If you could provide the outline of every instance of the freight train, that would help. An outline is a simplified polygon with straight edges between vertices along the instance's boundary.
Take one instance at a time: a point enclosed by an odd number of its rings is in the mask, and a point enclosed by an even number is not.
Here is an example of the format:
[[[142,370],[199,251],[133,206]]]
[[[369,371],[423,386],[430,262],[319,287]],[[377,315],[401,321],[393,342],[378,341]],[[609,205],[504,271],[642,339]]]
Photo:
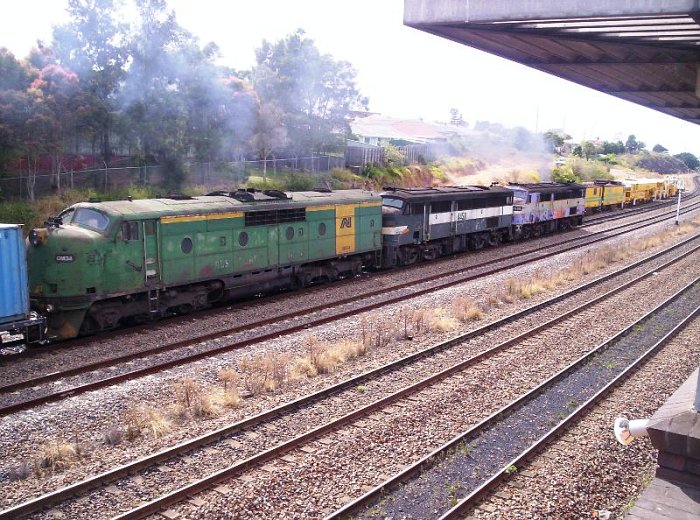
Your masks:
[[[112,329],[127,323],[138,323],[203,308],[233,298],[299,287],[356,275],[364,269],[392,268],[459,252],[572,228],[583,222],[586,187],[578,184],[539,183],[484,187],[387,188],[382,194],[361,190],[293,192],[246,190],[219,192],[197,197],[175,196],[158,199],[77,203],[30,232],[27,241],[28,290],[32,316],[26,307],[10,309],[13,318],[39,318],[41,333],[27,331],[28,341],[61,340]],[[1,282],[15,289],[25,286],[23,282],[4,275]],[[5,274],[17,272],[17,267],[2,268]],[[0,258],[8,255],[4,245],[0,249]]]
[[[607,210],[618,208],[622,208],[626,205],[631,206],[656,200],[664,199],[675,196],[678,191],[678,180],[674,177],[669,177],[662,179],[625,179],[621,181],[599,180],[584,183],[586,188],[585,197],[585,208],[587,212]]]

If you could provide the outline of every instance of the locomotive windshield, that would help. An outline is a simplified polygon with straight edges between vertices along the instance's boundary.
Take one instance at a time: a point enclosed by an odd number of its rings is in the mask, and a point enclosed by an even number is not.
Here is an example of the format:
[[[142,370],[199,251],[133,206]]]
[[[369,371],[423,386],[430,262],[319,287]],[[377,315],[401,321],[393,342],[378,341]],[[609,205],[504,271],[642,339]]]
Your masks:
[[[70,208],[60,213],[59,217],[61,218],[63,224],[65,225],[70,224],[72,220],[75,213],[75,209],[74,208]]]
[[[395,208],[400,210],[403,208],[404,202],[404,201],[400,199],[388,198],[383,198],[382,202],[384,206]]]
[[[513,190],[514,194],[514,197],[515,201],[521,203],[521,204],[526,202],[527,201],[527,197],[528,195],[526,191],[522,190],[516,190]]]
[[[70,223],[72,224],[102,232],[106,230],[110,221],[108,217],[102,213],[89,208],[77,208]]]

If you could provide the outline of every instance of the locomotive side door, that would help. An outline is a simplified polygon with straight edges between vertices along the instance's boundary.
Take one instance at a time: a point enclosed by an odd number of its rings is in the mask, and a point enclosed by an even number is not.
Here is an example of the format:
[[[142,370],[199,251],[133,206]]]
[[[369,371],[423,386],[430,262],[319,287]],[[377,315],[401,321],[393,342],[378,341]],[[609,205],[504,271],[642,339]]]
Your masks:
[[[152,287],[160,282],[159,244],[158,235],[159,227],[158,220],[145,220],[141,222],[142,227],[143,247],[144,275],[144,284],[148,287]]]
[[[112,245],[104,251],[104,263],[103,292],[107,293],[137,290],[143,285],[143,257],[141,253],[141,225],[139,221],[123,221],[120,226]]]

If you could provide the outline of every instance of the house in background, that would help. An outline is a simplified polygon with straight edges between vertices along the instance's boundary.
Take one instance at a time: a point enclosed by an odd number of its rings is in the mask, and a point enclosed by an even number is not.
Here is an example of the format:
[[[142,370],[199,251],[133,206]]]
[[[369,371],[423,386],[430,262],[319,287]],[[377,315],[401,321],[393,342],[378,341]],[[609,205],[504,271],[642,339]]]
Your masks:
[[[347,140],[346,145],[346,164],[353,169],[359,166],[363,168],[367,165],[382,165],[384,160],[384,152],[382,148],[390,144],[399,148],[408,163],[419,162],[423,160],[432,160],[444,150],[449,137],[457,133],[469,132],[466,128],[448,124],[427,122],[422,120],[393,118],[374,113],[355,113],[355,118],[350,124],[352,133],[357,136],[357,140]]]
[[[359,117],[350,123],[352,133],[358,136],[358,142],[374,146],[382,146],[388,144],[392,144],[396,146],[403,146],[413,144],[425,144],[445,140],[448,134],[443,127],[447,127],[454,133],[454,127],[449,127],[435,123],[430,123],[420,120],[413,120],[393,118],[376,114],[372,114],[365,117]]]

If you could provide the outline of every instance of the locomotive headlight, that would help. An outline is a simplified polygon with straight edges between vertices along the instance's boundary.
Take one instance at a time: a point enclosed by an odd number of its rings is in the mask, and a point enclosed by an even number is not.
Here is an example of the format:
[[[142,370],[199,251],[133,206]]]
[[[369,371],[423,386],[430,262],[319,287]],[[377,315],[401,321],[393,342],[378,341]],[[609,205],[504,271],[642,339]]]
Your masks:
[[[45,243],[48,236],[48,231],[44,228],[38,228],[34,229],[30,232],[28,237],[30,242],[33,246],[37,247]]]
[[[54,306],[51,304],[47,304],[45,308],[47,313],[52,313],[54,310]]]

